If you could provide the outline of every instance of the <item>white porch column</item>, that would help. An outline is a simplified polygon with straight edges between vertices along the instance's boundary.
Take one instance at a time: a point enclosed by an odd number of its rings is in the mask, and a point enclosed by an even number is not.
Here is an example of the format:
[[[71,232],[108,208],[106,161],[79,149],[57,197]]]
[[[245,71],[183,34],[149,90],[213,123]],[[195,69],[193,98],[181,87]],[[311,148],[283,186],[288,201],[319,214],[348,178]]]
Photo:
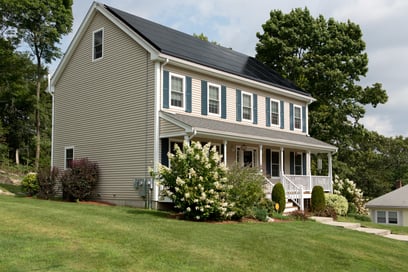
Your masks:
[[[190,137],[187,135],[185,135],[184,137],[184,141],[189,147],[190,145]]]
[[[332,172],[332,155],[329,151],[328,156],[328,176],[329,176],[331,181],[333,181]]]
[[[280,149],[280,162],[279,160],[280,164],[280,176],[283,176],[284,174],[284,149],[282,146]]]
[[[306,156],[306,175],[311,176],[311,152],[309,151],[307,151]]]
[[[227,150],[228,152],[227,145],[228,141],[226,140],[224,140],[224,151],[223,149],[224,155],[224,165],[227,166]]]
[[[154,97],[154,125],[153,148],[153,170],[156,174],[158,170],[159,161],[160,135],[160,119],[159,115],[160,109],[160,98],[162,82],[161,73],[161,65],[159,62],[155,62],[154,67],[155,74],[154,91],[155,92]],[[159,188],[156,182],[154,182],[152,197],[152,201],[158,201],[159,197]]]
[[[263,172],[263,165],[262,161],[263,155],[263,146],[261,143],[259,146],[259,167],[261,172]]]

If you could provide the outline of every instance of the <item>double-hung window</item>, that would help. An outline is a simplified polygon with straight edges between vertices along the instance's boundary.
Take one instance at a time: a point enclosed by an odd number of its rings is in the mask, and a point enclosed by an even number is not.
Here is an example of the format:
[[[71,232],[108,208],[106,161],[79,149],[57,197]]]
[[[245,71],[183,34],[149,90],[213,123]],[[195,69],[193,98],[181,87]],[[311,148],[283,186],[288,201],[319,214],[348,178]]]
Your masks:
[[[171,106],[176,107],[184,108],[184,94],[185,90],[184,83],[184,77],[178,75],[172,74],[171,75],[170,87],[171,93]]]
[[[252,121],[252,95],[248,93],[242,93],[242,119],[245,120]]]
[[[211,114],[220,115],[220,86],[212,84],[209,84],[208,87],[208,112]]]
[[[103,47],[104,33],[103,29],[100,29],[93,32],[93,60],[95,60],[99,59],[103,57]]]
[[[303,154],[301,153],[295,153],[295,161],[294,159],[295,165],[294,164],[295,168],[295,175],[302,175],[302,171],[303,167],[302,163],[303,161]]]
[[[279,108],[279,104],[280,102],[275,100],[271,100],[271,125],[278,126],[279,126],[279,119],[280,121],[279,114],[280,110]]]
[[[271,154],[271,176],[274,177],[279,177],[280,175],[280,161],[279,157],[280,155],[278,151],[272,151]]]
[[[72,168],[72,163],[74,159],[74,148],[72,147],[67,147],[65,148],[64,161],[64,169],[68,169]]]
[[[299,130],[302,129],[302,108],[299,106],[294,106],[294,128]]]
[[[376,211],[376,222],[378,223],[387,224],[391,224],[398,225],[398,212],[396,211],[391,211],[380,210]]]

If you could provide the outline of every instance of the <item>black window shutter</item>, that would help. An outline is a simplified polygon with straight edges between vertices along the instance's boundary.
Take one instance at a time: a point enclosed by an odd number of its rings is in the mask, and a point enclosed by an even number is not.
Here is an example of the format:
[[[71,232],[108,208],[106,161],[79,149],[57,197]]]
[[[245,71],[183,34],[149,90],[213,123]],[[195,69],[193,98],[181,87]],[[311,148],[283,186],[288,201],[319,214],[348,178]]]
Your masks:
[[[165,138],[161,139],[161,164],[165,166],[169,166],[169,162],[167,154],[169,151],[169,140],[168,138]]]
[[[304,106],[302,106],[302,130],[305,134],[306,132],[306,107]]]
[[[306,175],[306,169],[307,171],[306,166],[306,153],[304,153],[302,154],[303,160],[303,175]]]
[[[192,111],[192,78],[187,76],[186,79],[186,107],[185,111],[189,113],[193,112]]]
[[[237,121],[241,121],[241,90],[237,89],[236,92],[236,119]]]
[[[294,130],[294,106],[291,102],[290,105],[290,130]]]
[[[284,101],[281,100],[280,103],[280,128],[283,129],[284,129],[285,124],[284,123]]]
[[[226,86],[221,86],[221,118],[226,119],[227,117],[227,111],[226,94]]]
[[[207,115],[208,106],[207,105],[207,81],[202,80],[201,83],[201,114],[203,115]]]
[[[295,154],[294,152],[290,152],[290,174],[293,175],[295,174]]]
[[[270,105],[270,98],[268,97],[267,96],[265,100],[266,116],[266,126],[269,127],[270,127],[271,123]]]
[[[167,71],[163,71],[163,108],[169,108],[169,72]]]
[[[257,107],[257,94],[253,94],[253,124],[257,124],[258,122],[258,117],[257,112],[258,114]]]
[[[266,149],[266,172],[267,176],[271,176],[271,151],[270,149]]]

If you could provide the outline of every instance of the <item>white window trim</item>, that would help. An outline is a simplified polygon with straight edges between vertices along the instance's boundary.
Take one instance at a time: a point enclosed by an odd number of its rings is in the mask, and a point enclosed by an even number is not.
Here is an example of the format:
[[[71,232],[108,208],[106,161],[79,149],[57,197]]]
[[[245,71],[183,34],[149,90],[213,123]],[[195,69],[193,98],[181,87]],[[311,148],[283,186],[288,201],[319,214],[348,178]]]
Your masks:
[[[280,106],[280,101],[275,99],[271,99],[270,102],[270,122],[271,126],[276,127],[280,127],[281,119],[280,121],[281,117]],[[278,124],[273,124],[272,121],[272,102],[276,102],[278,105]]]
[[[221,85],[210,83],[208,83],[207,86],[207,111],[208,115],[219,116],[217,117],[221,116]],[[218,103],[219,108],[218,109],[219,113],[218,114],[210,112],[210,96],[209,94],[210,86],[218,88]]]
[[[391,210],[376,210],[375,215],[375,222],[378,224],[397,225],[400,225],[400,215],[399,211]],[[389,223],[389,212],[396,212],[397,216],[397,222],[396,224],[392,223]],[[382,223],[378,222],[378,212],[385,212],[385,223]]]
[[[104,28],[101,28],[94,31],[93,30],[92,37],[92,61],[98,61],[104,58]],[[98,58],[95,58],[95,33],[100,32],[98,31],[102,31],[102,56]]]
[[[175,109],[180,109],[185,110],[186,104],[186,77],[182,75],[170,72],[169,75],[169,107]],[[177,106],[173,106],[171,101],[172,99],[172,77],[176,77],[182,79],[183,96],[182,107]]]
[[[76,159],[75,158],[75,150],[74,146],[68,146],[64,148],[64,170],[68,169],[66,163],[67,158],[66,155],[68,153],[66,153],[68,149],[72,149],[73,151],[73,156],[72,160]]]
[[[271,157],[270,164],[271,162],[270,168],[271,166],[271,177],[276,178],[281,176],[280,169],[281,169],[281,165],[280,150],[275,149],[277,150],[272,149],[271,152],[270,157],[271,155],[270,159]],[[278,157],[279,161],[278,166],[279,167],[278,170],[279,170],[278,172],[278,176],[273,176],[272,173],[272,153],[274,152],[278,153]]]
[[[239,163],[239,165],[244,166],[244,151],[251,151],[256,153],[252,153],[253,157],[253,167],[259,167],[258,154],[258,148],[256,147],[248,146],[242,145],[244,146],[237,145],[235,149],[236,159],[235,157],[235,162]],[[238,157],[237,155],[238,152]]]
[[[251,93],[242,91],[241,96],[241,120],[249,122],[252,122],[253,120],[253,94]],[[248,119],[244,118],[244,98],[243,100],[244,95],[248,95],[250,97],[251,105],[250,116],[251,114],[251,119]]]
[[[303,120],[302,111],[302,107],[298,105],[293,105],[293,126],[294,130],[301,131],[302,131],[303,123],[302,125]],[[295,111],[296,113],[296,108],[299,108],[300,112],[300,128],[296,128],[296,120],[295,115],[296,117]]]

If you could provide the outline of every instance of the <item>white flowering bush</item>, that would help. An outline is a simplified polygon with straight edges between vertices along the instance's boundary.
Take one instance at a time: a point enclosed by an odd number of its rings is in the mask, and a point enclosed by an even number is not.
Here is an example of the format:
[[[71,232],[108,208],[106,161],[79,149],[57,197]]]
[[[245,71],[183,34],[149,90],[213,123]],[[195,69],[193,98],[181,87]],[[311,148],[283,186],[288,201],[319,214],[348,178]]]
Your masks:
[[[186,219],[197,220],[221,220],[229,218],[233,215],[232,209],[233,204],[228,202],[228,194],[229,188],[226,177],[226,168],[220,162],[220,157],[215,147],[211,148],[211,144],[209,143],[203,146],[198,142],[191,142],[190,146],[184,143],[182,151],[176,144],[175,149],[175,154],[168,153],[169,160],[171,167],[159,166],[159,173],[155,176],[164,187],[161,194],[168,197],[173,201],[175,209],[183,213]]]
[[[348,209],[348,203],[347,199],[343,196],[338,194],[325,194],[326,207],[330,207],[335,211],[337,215],[343,215],[341,216],[347,215]]]
[[[354,181],[347,179],[344,180],[340,179],[336,174],[333,186],[333,190],[334,194],[336,194],[341,195],[345,197],[349,203],[349,211],[351,207],[355,207],[356,212],[359,214],[367,214],[367,209],[365,208],[365,204],[366,200],[363,196],[363,192],[358,188],[354,182]]]

